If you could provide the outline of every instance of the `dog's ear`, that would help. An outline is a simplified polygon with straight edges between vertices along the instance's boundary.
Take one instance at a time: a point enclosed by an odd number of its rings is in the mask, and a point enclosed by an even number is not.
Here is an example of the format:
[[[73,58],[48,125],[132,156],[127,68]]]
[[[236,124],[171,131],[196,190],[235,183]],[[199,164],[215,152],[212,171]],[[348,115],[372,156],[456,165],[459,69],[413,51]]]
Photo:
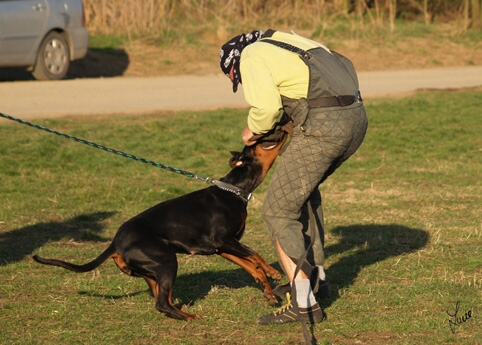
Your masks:
[[[232,156],[229,161],[229,164],[231,168],[233,168],[237,166],[241,166],[244,162],[244,153],[232,151],[230,152]]]

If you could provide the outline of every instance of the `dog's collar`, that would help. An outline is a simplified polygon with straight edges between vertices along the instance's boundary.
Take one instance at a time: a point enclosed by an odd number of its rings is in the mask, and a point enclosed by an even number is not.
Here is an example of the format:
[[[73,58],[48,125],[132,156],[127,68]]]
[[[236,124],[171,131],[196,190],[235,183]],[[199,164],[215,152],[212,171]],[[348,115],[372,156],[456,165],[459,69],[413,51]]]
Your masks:
[[[221,189],[232,193],[238,196],[239,197],[247,203],[252,197],[252,193],[246,191],[240,188],[228,183],[218,180],[212,179],[211,183]]]

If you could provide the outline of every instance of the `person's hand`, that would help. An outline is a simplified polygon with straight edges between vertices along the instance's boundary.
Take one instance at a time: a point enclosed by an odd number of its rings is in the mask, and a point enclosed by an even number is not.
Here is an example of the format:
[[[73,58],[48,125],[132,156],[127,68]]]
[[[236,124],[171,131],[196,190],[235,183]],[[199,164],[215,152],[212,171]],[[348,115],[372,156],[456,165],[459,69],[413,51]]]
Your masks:
[[[247,147],[255,144],[257,142],[254,140],[250,140],[252,139],[254,135],[251,131],[247,125],[246,126],[241,135],[242,139]]]

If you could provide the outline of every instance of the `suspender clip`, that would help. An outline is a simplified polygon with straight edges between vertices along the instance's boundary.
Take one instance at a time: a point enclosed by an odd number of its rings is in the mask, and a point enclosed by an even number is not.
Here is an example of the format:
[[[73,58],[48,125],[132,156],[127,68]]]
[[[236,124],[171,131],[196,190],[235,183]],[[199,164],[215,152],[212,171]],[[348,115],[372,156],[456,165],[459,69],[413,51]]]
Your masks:
[[[359,90],[354,90],[354,94],[355,100],[358,102],[356,103],[361,103],[363,100],[361,96],[361,94]]]

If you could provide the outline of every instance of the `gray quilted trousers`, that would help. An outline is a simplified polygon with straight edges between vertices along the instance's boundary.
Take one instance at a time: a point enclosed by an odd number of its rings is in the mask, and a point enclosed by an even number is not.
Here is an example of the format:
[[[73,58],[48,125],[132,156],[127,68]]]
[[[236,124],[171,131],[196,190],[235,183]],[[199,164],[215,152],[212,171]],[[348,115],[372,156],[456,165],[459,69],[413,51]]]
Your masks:
[[[368,123],[364,107],[360,99],[351,105],[310,109],[307,99],[294,100],[283,97],[284,110],[294,121],[294,133],[286,150],[279,159],[266,195],[263,207],[263,220],[274,245],[278,240],[285,253],[295,261],[302,256],[311,241],[311,232],[308,211],[308,202],[312,204],[316,222],[314,243],[308,253],[307,260],[310,266],[324,265],[324,233],[322,199],[319,189],[320,184],[357,150],[364,138]],[[359,90],[356,75],[349,62],[348,68],[351,73],[347,73],[346,66],[341,66],[340,79],[350,90]],[[310,68],[311,82],[308,97],[327,89],[313,78],[314,70],[312,64],[307,62]],[[333,67],[328,65],[329,70],[333,72]],[[333,63],[339,64],[338,60]]]

